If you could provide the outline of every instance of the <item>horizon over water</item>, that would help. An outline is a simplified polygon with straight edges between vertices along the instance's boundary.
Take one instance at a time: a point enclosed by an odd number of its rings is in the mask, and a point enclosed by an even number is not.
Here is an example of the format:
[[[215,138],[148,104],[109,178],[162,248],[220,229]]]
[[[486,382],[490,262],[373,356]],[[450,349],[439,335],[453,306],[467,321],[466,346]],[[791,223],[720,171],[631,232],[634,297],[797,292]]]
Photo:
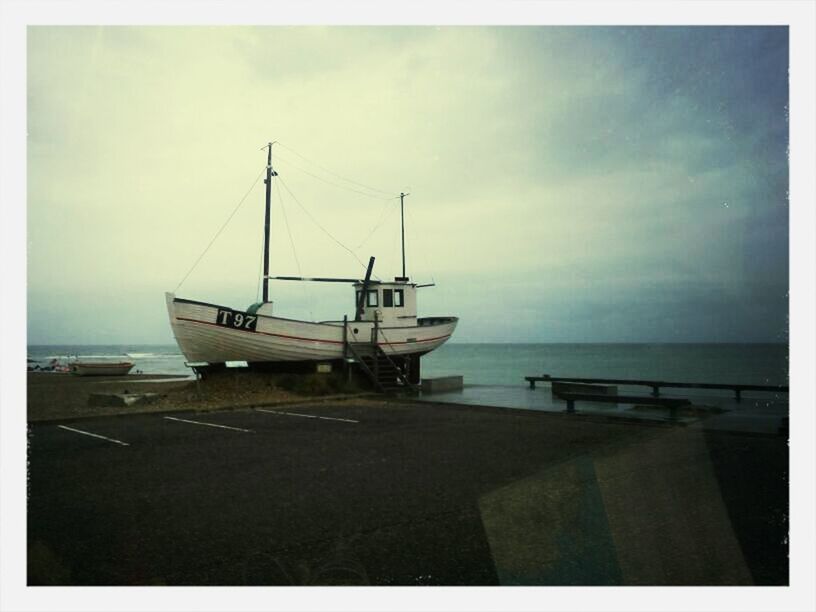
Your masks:
[[[447,344],[422,357],[422,377],[463,375],[466,385],[500,385],[523,386],[527,384],[523,377],[533,375],[569,376],[592,378],[654,379],[676,382],[699,382],[782,385],[788,385],[789,361],[788,344],[784,343],[524,343],[471,343],[460,342]],[[108,357],[128,355],[135,361],[134,369],[145,373],[190,375],[192,371],[183,364],[185,360],[176,344],[74,344],[28,345],[28,357],[37,360],[57,358],[63,360],[73,357]]]

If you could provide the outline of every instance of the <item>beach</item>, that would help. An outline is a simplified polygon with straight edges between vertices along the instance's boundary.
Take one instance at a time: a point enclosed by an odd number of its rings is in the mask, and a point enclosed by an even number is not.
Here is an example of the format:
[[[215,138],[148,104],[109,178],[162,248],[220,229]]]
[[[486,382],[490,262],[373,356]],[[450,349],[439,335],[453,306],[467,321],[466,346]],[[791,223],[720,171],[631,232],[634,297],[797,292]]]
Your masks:
[[[194,378],[168,374],[130,374],[118,377],[100,376],[81,376],[59,373],[28,372],[28,422],[49,421],[126,414],[162,412],[182,410],[205,410],[273,403],[288,403],[306,400],[310,398],[271,385],[261,377],[246,374],[238,378],[227,373],[214,380],[197,382]],[[130,406],[103,405],[92,405],[89,401],[92,394],[155,394],[155,401]]]

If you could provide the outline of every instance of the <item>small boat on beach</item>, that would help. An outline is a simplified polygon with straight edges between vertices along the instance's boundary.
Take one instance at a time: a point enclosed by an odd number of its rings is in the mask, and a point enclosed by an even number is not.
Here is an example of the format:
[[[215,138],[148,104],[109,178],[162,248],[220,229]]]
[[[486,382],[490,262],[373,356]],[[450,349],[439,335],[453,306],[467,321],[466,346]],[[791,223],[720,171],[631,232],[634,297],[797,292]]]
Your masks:
[[[48,358],[47,361],[43,359],[35,359],[27,358],[27,371],[31,372],[52,373],[70,373],[70,368],[68,364],[63,363],[57,358]]]
[[[77,360],[69,363],[70,373],[81,376],[112,376],[127,375],[134,365],[133,361],[121,361],[117,362],[111,361],[91,361]]]
[[[413,385],[419,382],[419,358],[442,345],[451,337],[459,321],[456,316],[417,317],[417,289],[434,285],[419,285],[410,281],[405,272],[404,217],[402,221],[402,274],[389,281],[371,279],[375,257],[370,257],[364,278],[311,278],[288,276],[269,276],[269,235],[272,178],[279,175],[272,169],[272,142],[267,147],[265,218],[262,300],[242,309],[179,297],[171,292],[166,293],[166,304],[173,333],[181,351],[196,372],[203,373],[232,361],[245,361],[250,367],[257,366],[267,370],[292,371],[293,366],[300,365],[313,372],[316,363],[358,364],[375,382],[382,381],[381,371],[387,371],[400,385]],[[270,280],[312,282],[345,283],[355,290],[354,315],[337,320],[315,322],[274,316],[268,285]],[[404,194],[400,194],[402,210]]]

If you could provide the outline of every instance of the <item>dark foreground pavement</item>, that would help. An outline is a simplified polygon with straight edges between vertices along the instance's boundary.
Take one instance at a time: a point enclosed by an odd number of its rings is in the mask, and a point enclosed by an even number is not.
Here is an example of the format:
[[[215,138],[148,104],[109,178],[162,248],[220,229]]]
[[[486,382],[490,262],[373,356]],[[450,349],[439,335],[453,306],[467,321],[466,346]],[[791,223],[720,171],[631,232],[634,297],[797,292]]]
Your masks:
[[[34,425],[29,427],[28,584],[125,585],[202,585],[351,584],[398,585],[593,584],[787,584],[787,443],[782,437],[746,436],[513,410],[421,404],[357,402],[258,410],[142,415]]]

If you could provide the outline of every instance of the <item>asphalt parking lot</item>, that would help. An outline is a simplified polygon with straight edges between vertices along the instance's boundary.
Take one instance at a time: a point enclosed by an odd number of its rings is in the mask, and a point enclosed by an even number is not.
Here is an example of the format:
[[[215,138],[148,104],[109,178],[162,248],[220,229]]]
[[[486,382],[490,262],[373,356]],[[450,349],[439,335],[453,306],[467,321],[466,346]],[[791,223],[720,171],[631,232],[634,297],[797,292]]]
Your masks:
[[[571,460],[618,452],[672,433],[674,429],[580,419],[531,412],[381,402],[344,403],[212,412],[132,415],[29,425],[28,584],[133,585],[302,585],[325,584],[426,585],[495,585],[508,575],[497,560],[494,521],[496,504],[487,509],[484,499]],[[761,542],[776,535],[762,530],[761,521],[736,529],[740,542]],[[755,581],[778,580],[782,576],[745,553]],[[595,583],[622,583],[620,569],[602,567],[593,574]],[[760,446],[782,466],[780,441],[759,439],[748,442]],[[718,465],[731,466],[733,441],[720,447]],[[737,490],[728,512],[746,495],[761,503],[749,485]],[[779,491],[764,483],[769,514]],[[779,475],[772,472],[767,480],[773,485]]]

